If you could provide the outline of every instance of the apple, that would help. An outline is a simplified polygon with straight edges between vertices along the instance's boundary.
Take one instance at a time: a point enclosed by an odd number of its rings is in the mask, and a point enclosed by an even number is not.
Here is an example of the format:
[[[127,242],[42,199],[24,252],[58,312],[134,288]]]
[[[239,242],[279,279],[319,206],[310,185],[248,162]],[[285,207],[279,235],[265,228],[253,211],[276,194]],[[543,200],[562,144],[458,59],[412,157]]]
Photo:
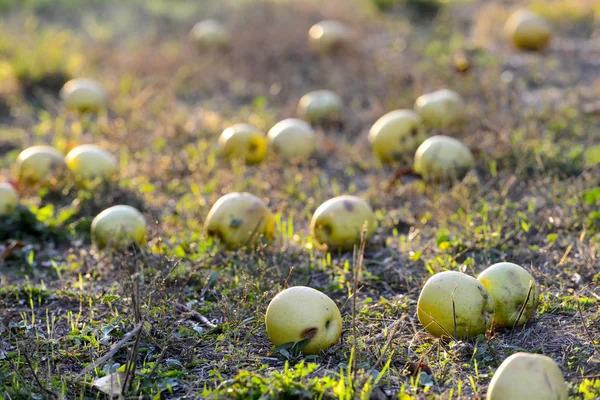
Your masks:
[[[57,150],[50,146],[32,146],[21,152],[17,158],[15,168],[18,182],[26,186],[48,186],[54,184],[62,179],[67,169],[63,155]]]
[[[421,291],[417,304],[419,321],[429,333],[436,337],[452,338],[462,340],[475,337],[488,331],[491,325],[494,308],[493,299],[482,284],[473,277],[457,271],[444,271],[431,276],[427,281]]]
[[[312,49],[322,53],[327,53],[340,47],[349,41],[350,32],[347,26],[340,21],[330,20],[324,20],[312,26],[309,31],[309,43]]]
[[[367,239],[370,238],[377,228],[377,224],[374,213],[370,205],[365,201],[359,197],[347,195],[343,195],[330,199],[319,206],[313,215],[310,227],[312,235],[319,244],[326,245],[328,249],[350,250],[355,245],[359,245],[361,240],[362,231],[365,224],[367,228]]]
[[[319,122],[327,120],[338,119],[341,113],[342,102],[339,96],[334,92],[327,90],[318,90],[307,93],[300,99],[297,112],[300,117],[309,121],[310,122]]]
[[[0,214],[7,214],[14,210],[19,203],[19,197],[16,191],[13,186],[9,183],[5,182],[0,182]]]
[[[494,316],[493,320],[494,326],[501,328],[514,327],[523,306],[525,304],[524,310],[516,326],[521,325],[528,321],[534,314],[537,308],[539,297],[539,289],[537,284],[531,274],[519,265],[507,262],[501,262],[493,265],[482,272],[477,278],[486,288],[494,301]]]
[[[147,225],[144,217],[136,208],[126,205],[117,205],[104,210],[93,219],[91,226],[91,230],[92,240],[98,249],[106,249],[109,245],[111,249],[120,250],[124,250],[134,243],[144,246],[146,242]]]
[[[266,326],[268,337],[275,346],[310,339],[301,352],[306,355],[320,354],[339,341],[342,329],[342,319],[339,309],[334,301],[323,293],[313,288],[302,286],[295,286],[282,291],[273,298],[268,306],[266,313]]]
[[[374,153],[382,163],[390,163],[396,161],[403,160],[407,153],[412,153],[427,137],[425,132],[421,127],[421,119],[417,113],[411,110],[396,110],[388,113],[378,119],[372,127],[369,133],[369,139]]]
[[[218,142],[222,155],[229,159],[243,159],[248,164],[255,164],[263,161],[267,153],[267,140],[262,132],[252,125],[244,123],[238,123],[224,130],[221,135]]]
[[[261,237],[271,241],[273,239],[275,227],[275,221],[274,217],[262,200],[252,194],[244,192],[242,193],[234,192],[223,196],[217,200],[210,210],[206,218],[205,225],[205,230],[207,235],[217,238],[229,248],[232,249],[247,245],[254,242]]]
[[[425,125],[434,128],[444,129],[456,125],[464,121],[465,115],[465,105],[460,95],[452,90],[442,89],[418,97],[415,103],[415,108],[421,117]]]
[[[491,400],[521,399],[550,400],[568,400],[568,392],[564,377],[560,369],[553,359],[544,355],[518,352],[505,359],[493,376],[488,389],[486,399]]]
[[[104,180],[109,180],[114,178],[119,172],[119,165],[116,158],[110,153],[95,145],[81,145],[72,149],[65,157],[65,162],[77,181],[82,182],[86,182],[93,181],[97,179]]]
[[[293,118],[289,118],[281,121],[274,125],[268,132],[267,137],[275,152],[287,160],[295,160],[308,158],[315,148],[316,135],[310,124],[302,120]]]
[[[552,36],[552,28],[546,20],[537,14],[528,10],[520,9],[511,14],[507,20],[504,27],[505,34],[512,42],[515,47],[521,50],[540,51],[546,48],[550,43]]]
[[[427,138],[418,148],[415,154],[414,165],[413,170],[423,176],[426,181],[449,182],[459,181],[463,179],[470,170],[474,168],[474,158],[470,149],[458,140],[454,138],[440,135]]]
[[[229,46],[231,41],[231,36],[225,26],[218,21],[212,19],[208,19],[199,22],[194,25],[189,34],[190,40],[196,44],[200,49],[216,48],[220,48]]]
[[[68,108],[83,112],[90,111],[94,112],[105,108],[107,101],[107,94],[102,84],[95,80],[87,78],[76,78],[65,83],[60,92],[60,96],[63,100]]]

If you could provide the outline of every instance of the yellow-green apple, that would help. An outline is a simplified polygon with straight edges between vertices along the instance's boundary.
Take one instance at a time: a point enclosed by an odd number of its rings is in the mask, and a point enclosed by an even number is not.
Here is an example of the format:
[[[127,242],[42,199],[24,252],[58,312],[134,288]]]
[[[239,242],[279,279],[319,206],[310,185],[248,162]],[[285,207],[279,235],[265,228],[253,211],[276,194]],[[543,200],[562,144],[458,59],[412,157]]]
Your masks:
[[[17,158],[15,168],[17,181],[25,186],[33,186],[37,185],[44,186],[52,185],[62,180],[67,169],[63,154],[54,148],[49,146],[32,146],[21,152]]]
[[[322,53],[326,53],[342,46],[349,41],[350,31],[346,25],[339,21],[333,20],[324,20],[312,26],[309,31],[309,43],[312,49]]]
[[[98,249],[103,249],[109,247],[116,250],[123,250],[136,243],[143,247],[146,243],[147,225],[144,217],[136,208],[126,205],[118,205],[109,208],[103,211],[94,218],[91,225],[91,230],[92,240]]]
[[[308,158],[314,150],[316,137],[314,130],[308,123],[302,120],[293,118],[289,118],[281,121],[274,125],[268,132],[267,137],[275,152],[285,159],[290,160],[296,160]]]
[[[532,275],[526,270],[519,265],[507,262],[501,262],[493,265],[486,269],[477,278],[487,289],[494,301],[494,315],[493,322],[494,326],[501,328],[511,327],[521,325],[528,321],[534,314],[537,308],[539,299],[539,288]],[[517,317],[521,316],[517,324]]]
[[[342,329],[342,320],[340,312],[334,301],[323,293],[313,288],[302,286],[295,286],[284,290],[278,294],[271,300],[266,313],[266,327],[268,336],[275,346],[309,339],[308,343],[301,349],[304,354],[320,354],[338,342]]]
[[[542,400],[568,400],[568,392],[564,377],[560,369],[553,359],[544,355],[520,352],[512,355],[505,359],[493,376],[488,389],[486,399],[491,400],[529,399]]]
[[[441,89],[418,97],[415,103],[415,108],[421,117],[424,124],[429,127],[443,129],[456,125],[464,121],[465,115],[465,105],[460,95],[452,90],[446,89]]]
[[[470,170],[474,168],[474,158],[470,149],[457,139],[448,136],[436,135],[425,140],[418,148],[415,154],[414,165],[413,169],[422,176],[426,181],[449,182],[459,181],[463,179]]]
[[[231,36],[225,26],[218,21],[212,19],[208,19],[199,22],[194,25],[189,34],[190,40],[202,49],[228,47],[231,41]]]
[[[256,242],[256,240],[262,237],[268,240],[272,240],[275,228],[275,222],[274,217],[263,201],[257,197],[249,193],[243,192],[242,193],[234,192],[223,196],[213,205],[208,214],[205,223],[205,231],[209,236],[218,238],[221,242],[231,249],[247,245]]]
[[[244,123],[238,123],[224,130],[221,135],[218,142],[222,155],[229,159],[242,159],[248,164],[255,164],[263,161],[267,153],[267,141],[263,132],[252,125]]]
[[[97,146],[96,145],[81,145],[74,148],[65,156],[65,162],[75,178],[79,182],[84,183],[96,180],[110,180],[117,176],[119,172],[119,165],[116,158],[111,154],[105,150]]]
[[[421,291],[417,304],[419,321],[432,336],[463,340],[475,337],[486,332],[491,326],[494,308],[493,299],[482,284],[473,277],[457,271],[444,271],[431,276],[427,281]]]
[[[5,182],[0,182],[0,214],[6,214],[12,212],[16,208],[19,203],[19,197],[16,191],[13,186],[9,183]]]
[[[320,122],[320,121],[336,119],[340,117],[342,106],[342,102],[339,96],[334,92],[327,90],[318,90],[307,93],[300,99],[297,112],[300,117],[309,121],[310,122]]]
[[[67,81],[60,92],[60,95],[67,107],[81,112],[92,111],[97,111],[105,108],[107,101],[107,94],[102,84],[95,80],[88,78],[77,78]]]
[[[411,110],[396,110],[388,113],[378,119],[372,127],[369,133],[369,138],[373,151],[379,160],[384,163],[389,163],[403,160],[409,152],[411,155],[421,143],[425,140],[427,136],[421,125],[421,119],[417,113]]]
[[[505,24],[504,29],[505,33],[512,42],[515,47],[521,50],[539,51],[545,49],[550,43],[552,36],[552,28],[544,18],[537,14],[528,10],[520,9],[510,15]]]
[[[374,212],[369,204],[359,197],[347,195],[343,195],[328,200],[318,207],[313,215],[310,227],[312,235],[319,244],[326,245],[329,250],[337,249],[344,250],[352,249],[354,245],[360,244],[363,227],[367,229],[367,239],[375,232],[377,225]]]

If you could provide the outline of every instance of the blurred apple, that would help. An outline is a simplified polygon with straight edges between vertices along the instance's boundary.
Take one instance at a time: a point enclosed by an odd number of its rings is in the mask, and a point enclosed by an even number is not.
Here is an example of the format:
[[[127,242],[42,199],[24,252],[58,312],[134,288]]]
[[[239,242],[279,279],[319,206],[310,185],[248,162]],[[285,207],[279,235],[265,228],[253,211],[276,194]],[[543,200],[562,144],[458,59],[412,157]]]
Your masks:
[[[453,182],[462,180],[470,170],[474,168],[474,158],[469,148],[455,138],[438,135],[426,139],[418,148],[415,154],[414,166],[413,170],[421,175],[426,181],[447,182]]]
[[[302,120],[293,118],[289,118],[281,121],[274,125],[269,131],[267,137],[275,152],[287,160],[294,160],[305,159],[309,157],[315,148],[316,135],[310,124]]]
[[[465,118],[465,105],[460,95],[452,90],[442,89],[420,96],[415,103],[415,108],[421,117],[424,124],[432,128],[445,129],[463,122]]]
[[[395,110],[386,114],[376,121],[369,133],[369,139],[374,153],[382,163],[389,163],[403,160],[408,153],[412,154],[416,149],[427,137],[426,133],[421,127],[421,119],[417,113],[411,110]]]
[[[323,293],[310,287],[296,286],[284,290],[278,294],[271,300],[266,313],[266,327],[268,336],[275,346],[310,339],[307,344],[303,347],[302,352],[307,355],[312,354],[320,354],[339,341],[342,329],[342,320],[340,312],[334,301]]]
[[[189,34],[190,40],[202,49],[215,48],[221,48],[229,46],[231,41],[231,36],[225,26],[218,21],[212,19],[208,19],[199,22],[194,25]]]
[[[550,43],[552,36],[552,28],[545,19],[531,11],[523,9],[519,9],[510,15],[505,24],[504,29],[505,33],[512,42],[515,47],[521,50],[540,51],[546,48]]]
[[[110,180],[117,176],[119,172],[119,165],[116,158],[108,152],[97,146],[93,145],[81,145],[72,149],[65,157],[65,161],[76,180],[81,183],[85,183],[96,180]]]
[[[126,205],[118,205],[109,208],[103,211],[94,218],[91,225],[91,230],[92,240],[98,249],[104,249],[110,246],[111,249],[119,250],[123,250],[135,243],[145,247],[147,226],[144,216],[136,208]]]
[[[19,197],[16,191],[13,186],[9,183],[5,182],[0,182],[0,214],[7,214],[11,212],[16,208],[19,203]]]
[[[223,131],[219,139],[219,145],[223,156],[229,159],[240,159],[244,160],[246,164],[255,164],[263,161],[267,153],[267,141],[264,134],[254,126],[249,124],[242,123],[231,126]]]
[[[342,46],[350,40],[350,31],[346,25],[339,21],[331,20],[324,20],[312,26],[309,31],[309,43],[312,49],[322,53],[327,53]]]
[[[107,94],[102,84],[95,80],[87,78],[78,78],[67,81],[59,93],[68,108],[76,110],[80,112],[92,111],[93,112],[101,110],[106,107],[107,99]]]
[[[50,186],[62,181],[67,170],[63,155],[59,151],[52,147],[48,146],[33,146],[26,149],[20,153],[16,161],[15,168],[17,181],[24,186]]]
[[[321,121],[338,119],[341,116],[342,102],[339,96],[334,92],[327,90],[317,90],[305,94],[300,100],[298,106],[298,115],[302,118],[311,122],[321,122]]]
[[[241,193],[234,192],[223,196],[217,200],[210,210],[206,218],[205,225],[205,230],[208,235],[217,238],[229,248],[231,249],[255,243],[261,237],[268,240],[272,240],[275,228],[275,221],[273,216],[263,201],[254,195],[245,192]]]
[[[370,238],[377,228],[377,224],[374,213],[370,205],[365,201],[355,196],[343,195],[331,199],[323,203],[315,212],[312,218],[310,227],[312,235],[320,244],[327,245],[328,249],[350,250],[356,245],[360,244],[363,227],[366,223],[367,233],[367,239]]]
[[[493,299],[482,284],[473,277],[457,271],[444,271],[436,274],[429,278],[421,291],[417,304],[419,321],[429,333],[436,337],[452,338],[462,340],[472,338],[487,332],[491,325],[494,308]]]

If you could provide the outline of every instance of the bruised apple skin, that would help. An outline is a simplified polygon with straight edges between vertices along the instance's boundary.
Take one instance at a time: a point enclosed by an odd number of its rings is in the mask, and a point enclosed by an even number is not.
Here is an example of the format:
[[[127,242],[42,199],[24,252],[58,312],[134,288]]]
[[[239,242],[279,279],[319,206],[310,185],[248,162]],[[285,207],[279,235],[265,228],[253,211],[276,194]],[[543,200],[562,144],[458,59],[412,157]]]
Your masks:
[[[302,120],[293,118],[289,118],[281,121],[274,125],[269,131],[267,137],[269,142],[276,153],[286,160],[299,160],[308,158],[312,154],[315,149],[316,134],[310,124]]]
[[[208,19],[196,23],[190,31],[189,38],[199,49],[221,48],[225,48],[229,46],[231,41],[231,35],[222,23],[213,19]]]
[[[470,149],[457,139],[446,136],[437,135],[426,139],[418,148],[415,154],[413,170],[418,173],[427,181],[438,182],[454,182],[462,180],[470,170],[474,168],[474,158]]]
[[[366,222],[367,234],[366,238],[369,239],[377,228],[377,224],[374,213],[370,205],[362,199],[355,196],[343,195],[331,199],[323,203],[315,212],[311,221],[311,232],[313,237],[322,245],[326,245],[329,250],[348,250],[352,249],[354,245],[360,244],[363,227]]]
[[[302,350],[304,355],[320,354],[338,342],[342,329],[342,319],[339,309],[333,300],[323,293],[313,288],[302,286],[295,286],[282,291],[271,300],[266,313],[266,328],[269,339],[276,347],[285,343],[296,342],[311,338]]]
[[[504,31],[506,35],[517,49],[528,51],[540,51],[544,49],[549,45],[552,38],[552,29],[549,23],[543,18],[537,14],[528,10],[520,9],[510,15],[505,24]]]
[[[11,213],[19,204],[19,197],[16,191],[13,186],[9,183],[5,182],[0,182],[0,215],[7,214]]]
[[[119,165],[116,158],[111,154],[105,150],[95,145],[81,145],[72,149],[65,157],[65,161],[76,181],[84,184],[98,179],[105,181],[114,179],[119,174]]]
[[[420,96],[415,103],[415,109],[421,117],[424,124],[431,128],[445,129],[459,124],[465,120],[465,106],[461,96],[457,93],[448,89],[442,89]]]
[[[390,163],[403,160],[408,154],[412,154],[417,148],[427,137],[426,133],[421,126],[421,118],[417,113],[411,110],[396,110],[388,113],[383,116],[375,122],[370,131],[368,137],[374,153],[379,160],[383,163]]]
[[[536,311],[539,299],[539,288],[532,275],[526,270],[519,265],[507,262],[502,262],[493,265],[482,272],[477,278],[486,288],[494,300],[494,305],[495,309],[493,323],[495,327],[502,328],[508,328],[521,325],[525,323],[532,318]],[[523,308],[523,312],[517,323],[517,319]]]
[[[493,299],[482,284],[473,277],[457,271],[445,271],[436,274],[429,278],[421,291],[417,304],[419,321],[432,336],[451,339],[466,340],[487,332],[491,326],[494,308]]]
[[[224,130],[221,135],[218,142],[223,156],[228,159],[240,159],[244,160],[246,164],[250,165],[262,162],[266,156],[267,152],[267,141],[264,134],[257,128],[252,125],[244,123],[238,123]]]
[[[126,249],[134,243],[144,246],[146,241],[147,224],[143,215],[136,208],[126,205],[118,205],[106,209],[96,216],[92,222],[91,229],[92,240],[96,247],[101,250],[109,247],[115,250],[122,250]]]
[[[262,200],[252,194],[244,192],[241,193],[235,192],[223,196],[213,205],[208,214],[205,223],[205,230],[208,235],[218,239],[229,248],[233,249],[254,243],[259,239],[263,238],[269,241],[273,239],[275,227],[275,220],[273,215]]]
[[[101,83],[93,79],[87,78],[78,78],[67,81],[60,92],[60,96],[63,100],[68,108],[76,110],[80,112],[95,112],[106,108],[107,100],[107,93]]]
[[[508,357],[500,366],[495,373],[490,383],[486,396],[486,400],[528,399],[543,400],[568,400],[568,392],[564,377],[560,369],[553,359],[544,355],[519,352]]]
[[[342,107],[342,102],[339,96],[334,92],[327,90],[318,90],[307,93],[300,99],[297,112],[300,117],[308,121],[313,123],[339,119]]]
[[[350,31],[348,27],[340,21],[332,20],[324,20],[312,26],[309,31],[309,44],[312,49],[323,54],[331,52],[343,46],[349,42]]]
[[[51,146],[32,146],[21,152],[17,158],[15,168],[17,181],[24,186],[48,186],[61,181],[64,176],[67,169],[63,154]]]

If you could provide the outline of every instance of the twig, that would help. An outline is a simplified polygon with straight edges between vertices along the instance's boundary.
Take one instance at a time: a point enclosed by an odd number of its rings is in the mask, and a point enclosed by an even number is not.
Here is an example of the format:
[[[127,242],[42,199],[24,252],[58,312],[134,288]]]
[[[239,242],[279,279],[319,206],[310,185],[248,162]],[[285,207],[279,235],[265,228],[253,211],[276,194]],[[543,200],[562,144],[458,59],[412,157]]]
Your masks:
[[[283,290],[287,288],[293,272],[294,271],[294,267],[293,266],[289,268],[291,269],[290,270],[288,276],[284,284]]]
[[[180,303],[176,303],[176,308],[181,312],[183,312],[190,313],[193,317],[201,322],[208,327],[212,329],[216,328],[218,326],[211,322],[204,316],[198,312]]]
[[[377,335],[373,337],[369,338],[365,340],[365,344],[371,344],[380,340],[386,336],[387,334],[391,334],[390,333],[393,328],[395,330],[391,333],[395,334],[396,330],[395,327],[406,318],[406,314],[403,314],[400,318],[389,325],[385,328]]]
[[[27,351],[23,351],[23,354],[25,358],[27,364],[32,374],[35,381],[41,389],[49,395],[54,398],[58,398],[58,396],[52,391],[44,386],[39,379],[34,369],[30,359],[28,355],[27,356]]]
[[[595,352],[600,356],[600,351],[594,341],[593,337],[589,331],[582,313],[582,311],[579,299],[579,295],[576,293],[574,294],[579,314],[584,330],[586,333],[590,341],[590,343]]]

